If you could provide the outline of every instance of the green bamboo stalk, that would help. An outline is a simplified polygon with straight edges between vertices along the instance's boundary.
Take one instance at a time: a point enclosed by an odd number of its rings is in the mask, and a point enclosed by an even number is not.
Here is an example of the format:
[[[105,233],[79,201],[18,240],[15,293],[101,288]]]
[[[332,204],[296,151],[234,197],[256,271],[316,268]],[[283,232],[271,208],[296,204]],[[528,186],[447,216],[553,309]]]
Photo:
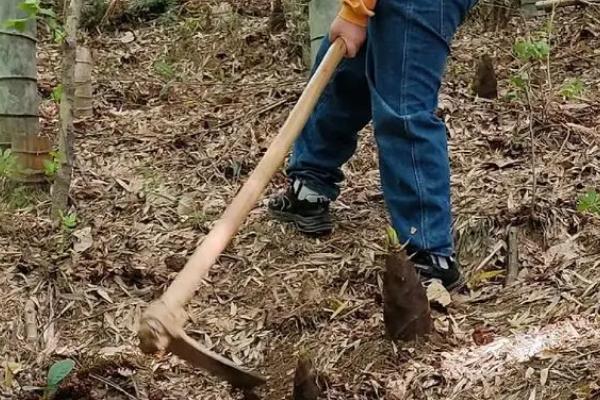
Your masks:
[[[311,42],[310,46],[310,63],[311,67],[314,65],[317,53],[321,44],[322,39],[329,33],[329,28],[340,9],[340,4],[339,0],[311,0],[309,7],[309,22],[310,38]]]
[[[10,147],[12,137],[16,135],[37,135],[39,130],[37,82],[36,37],[36,20],[32,19],[24,23],[21,29],[17,30],[9,27],[8,23],[10,20],[23,19],[28,16],[18,7],[22,0],[0,0],[0,147]]]

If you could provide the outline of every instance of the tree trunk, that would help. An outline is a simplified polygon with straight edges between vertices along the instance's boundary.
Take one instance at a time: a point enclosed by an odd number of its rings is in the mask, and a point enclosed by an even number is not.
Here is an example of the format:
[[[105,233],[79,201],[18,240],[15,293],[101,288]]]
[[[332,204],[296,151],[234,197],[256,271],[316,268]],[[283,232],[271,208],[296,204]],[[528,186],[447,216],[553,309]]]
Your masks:
[[[37,83],[36,41],[36,20],[27,21],[23,30],[7,29],[6,24],[8,20],[26,18],[26,14],[17,7],[23,0],[0,0],[0,147],[10,147],[13,136],[20,135],[37,135],[39,130]]]
[[[63,47],[63,64],[62,73],[63,91],[60,104],[59,156],[60,165],[58,169],[53,187],[52,210],[53,217],[58,218],[67,208],[73,167],[74,155],[73,147],[74,137],[73,112],[73,104],[75,93],[74,75],[76,58],[77,44],[77,33],[81,16],[82,0],[71,0],[66,19],[65,30],[66,35]]]
[[[310,46],[310,65],[313,66],[320,46],[323,39],[328,34],[330,25],[335,18],[340,8],[340,3],[336,0],[311,0],[309,7],[309,20],[310,38],[311,42]]]

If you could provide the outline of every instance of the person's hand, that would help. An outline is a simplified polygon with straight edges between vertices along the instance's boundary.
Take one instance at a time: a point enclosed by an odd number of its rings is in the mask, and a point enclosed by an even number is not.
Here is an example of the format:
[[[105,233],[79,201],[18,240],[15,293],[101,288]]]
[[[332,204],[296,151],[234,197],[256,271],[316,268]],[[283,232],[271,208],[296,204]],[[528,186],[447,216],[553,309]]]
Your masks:
[[[340,37],[344,40],[347,49],[346,53],[346,57],[351,58],[355,57],[366,40],[367,32],[366,28],[345,20],[338,16],[333,22],[330,28],[329,38],[332,43],[338,38]]]

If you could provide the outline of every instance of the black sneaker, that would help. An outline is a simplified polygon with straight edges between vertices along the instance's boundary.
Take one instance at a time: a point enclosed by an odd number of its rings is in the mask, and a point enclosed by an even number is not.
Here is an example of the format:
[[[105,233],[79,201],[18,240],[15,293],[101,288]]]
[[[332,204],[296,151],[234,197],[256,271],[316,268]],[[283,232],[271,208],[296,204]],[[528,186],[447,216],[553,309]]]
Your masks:
[[[434,255],[423,252],[416,252],[410,257],[420,278],[425,281],[436,279],[440,281],[446,289],[451,290],[458,289],[463,286],[465,282],[460,270],[457,261],[452,257],[446,257]]]
[[[329,211],[329,206],[330,202],[328,198],[319,194],[306,186],[300,181],[296,180],[291,183],[285,192],[270,199],[268,206],[270,214],[281,221],[294,223],[298,230],[303,233],[313,235],[321,235],[330,233],[333,229],[333,225]]]

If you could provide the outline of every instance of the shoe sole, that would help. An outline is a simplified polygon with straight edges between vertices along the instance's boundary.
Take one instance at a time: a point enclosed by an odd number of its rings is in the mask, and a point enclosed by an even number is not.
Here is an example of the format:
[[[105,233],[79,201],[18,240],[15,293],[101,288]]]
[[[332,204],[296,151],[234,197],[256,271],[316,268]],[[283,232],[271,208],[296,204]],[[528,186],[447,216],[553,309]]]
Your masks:
[[[287,213],[273,210],[269,210],[270,215],[283,222],[293,223],[298,230],[303,233],[313,235],[322,235],[331,233],[333,229],[333,224],[331,220],[322,216],[306,217],[300,216],[296,214]]]
[[[419,276],[421,281],[424,286],[427,286],[426,283],[436,280],[440,282],[445,288],[448,292],[457,292],[461,290],[466,284],[466,281],[463,276],[462,273],[458,280],[447,286],[443,285],[443,283],[440,279],[436,278],[428,278],[423,276]]]

